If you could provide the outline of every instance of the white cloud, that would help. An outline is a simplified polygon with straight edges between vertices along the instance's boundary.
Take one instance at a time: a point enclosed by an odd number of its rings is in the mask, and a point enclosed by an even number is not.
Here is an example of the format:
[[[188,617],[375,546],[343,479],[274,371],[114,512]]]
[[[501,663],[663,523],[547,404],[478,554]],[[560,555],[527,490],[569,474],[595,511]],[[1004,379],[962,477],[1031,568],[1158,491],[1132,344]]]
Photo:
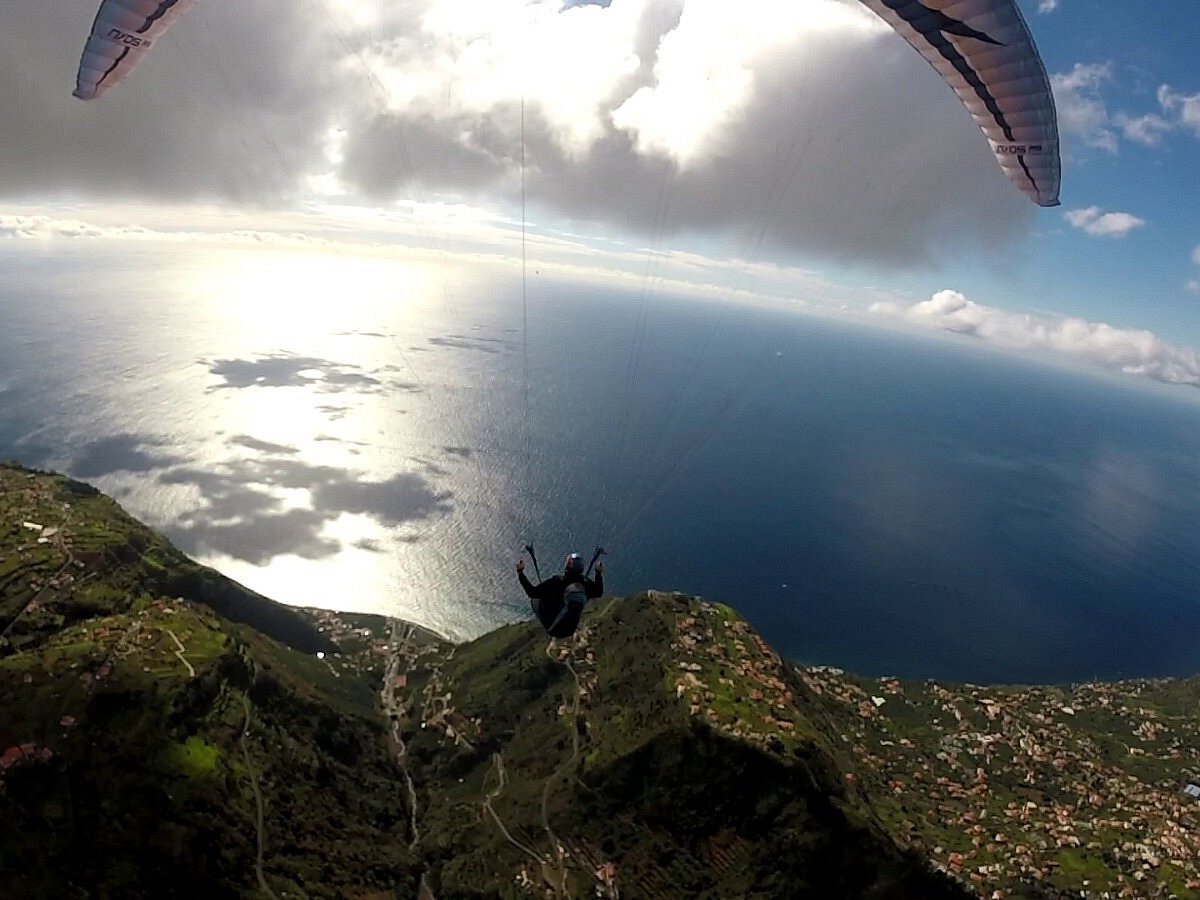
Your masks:
[[[1118,147],[1118,138],[1108,111],[1101,94],[1102,86],[1112,79],[1112,67],[1110,63],[1089,64],[1077,63],[1070,72],[1052,75],[1051,81],[1057,109],[1060,129],[1064,134],[1077,136],[1084,145],[1115,153]]]
[[[1188,292],[1196,294],[1200,294],[1200,279],[1191,279],[1186,283],[1185,287]]]
[[[413,36],[396,27],[385,39],[370,40],[359,63],[386,90],[373,98],[385,104],[392,114],[408,117],[416,114],[440,122],[493,119],[493,126],[512,132],[518,125],[521,98],[562,152],[575,159],[606,134],[611,106],[628,92],[630,81],[642,65],[635,48],[649,8],[649,0],[632,0],[607,7],[587,5],[564,9],[561,3],[542,0],[427,0],[414,4]]]
[[[1183,130],[1192,132],[1200,138],[1200,94],[1189,95],[1176,92],[1168,85],[1162,85],[1156,90],[1157,111],[1137,114],[1121,111],[1111,113],[1102,95],[1104,87],[1114,80],[1114,68],[1111,62],[1099,63],[1077,63],[1070,72],[1057,74],[1050,78],[1058,109],[1060,130],[1066,136],[1075,137],[1085,146],[1116,154],[1121,138],[1148,147],[1159,146],[1166,135]]]
[[[1045,13],[1052,12],[1058,9],[1059,5],[1059,0],[1039,0],[1038,9],[1039,13]]]
[[[1016,313],[975,303],[956,291],[943,289],[928,300],[905,306],[892,302],[875,304],[870,311],[878,315],[901,318],[914,324],[972,336],[1005,349],[1038,351],[1164,382],[1200,386],[1200,356],[1194,348],[1167,343],[1146,330],[1125,329],[1072,317],[1057,318]]]
[[[1156,96],[1164,112],[1177,115],[1175,121],[1178,126],[1191,131],[1200,139],[1200,93],[1189,95],[1181,94],[1173,91],[1169,85],[1161,85]]]
[[[1127,139],[1148,146],[1156,146],[1160,144],[1164,136],[1177,131],[1190,131],[1200,138],[1200,94],[1188,95],[1176,92],[1168,85],[1164,84],[1157,89],[1156,98],[1159,105],[1159,112],[1133,116],[1123,113],[1116,114],[1112,120]]]
[[[831,43],[867,44],[880,34],[881,25],[855,7],[826,3],[780,5],[772,0],[748,0],[734,10],[724,3],[685,3],[677,26],[666,34],[659,43],[650,84],[640,87],[611,113],[614,126],[631,134],[640,150],[669,156],[682,166],[711,157],[714,152],[727,151],[736,140],[734,126],[751,109],[760,73],[771,64],[783,64],[801,42],[818,49]]]
[[[514,209],[524,184],[529,209],[557,219],[647,235],[716,235],[767,255],[794,251],[863,263],[912,267],[968,247],[999,255],[1026,232],[1035,211],[1004,178],[978,129],[945,84],[890,28],[859,4],[833,0],[743,0],[614,0],[609,5],[542,0],[269,0],[253,4],[196,4],[126,83],[97,103],[81,104],[68,95],[89,20],[86,0],[51,4],[0,3],[0,118],[4,125],[4,199],[29,202],[47,198],[214,202],[255,210],[324,195],[368,206],[415,198]]]
[[[1157,113],[1151,113],[1138,116],[1133,116],[1123,113],[1117,113],[1113,118],[1113,122],[1120,128],[1123,135],[1126,139],[1149,147],[1158,146],[1164,135],[1170,132],[1174,127],[1172,123]]]
[[[1123,238],[1132,231],[1145,226],[1145,220],[1125,212],[1102,212],[1099,207],[1093,206],[1089,208],[1067,211],[1064,216],[1072,226],[1094,237]]]

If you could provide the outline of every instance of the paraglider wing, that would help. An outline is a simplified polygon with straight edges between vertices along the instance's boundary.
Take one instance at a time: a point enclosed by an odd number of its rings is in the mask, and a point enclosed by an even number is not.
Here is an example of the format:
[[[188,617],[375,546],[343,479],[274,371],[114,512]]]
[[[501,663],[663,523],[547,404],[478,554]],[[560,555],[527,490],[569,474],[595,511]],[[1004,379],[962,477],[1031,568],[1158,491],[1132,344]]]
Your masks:
[[[100,5],[81,58],[74,97],[84,100],[95,99],[118,83],[134,69],[151,47],[166,30],[191,4],[193,0],[105,0]]]
[[[1057,206],[1060,181],[1059,141],[1055,108],[1046,72],[1030,33],[1015,0],[861,0],[869,8],[891,25],[947,80],[983,130],[1002,169],[1022,191],[1040,206]]]

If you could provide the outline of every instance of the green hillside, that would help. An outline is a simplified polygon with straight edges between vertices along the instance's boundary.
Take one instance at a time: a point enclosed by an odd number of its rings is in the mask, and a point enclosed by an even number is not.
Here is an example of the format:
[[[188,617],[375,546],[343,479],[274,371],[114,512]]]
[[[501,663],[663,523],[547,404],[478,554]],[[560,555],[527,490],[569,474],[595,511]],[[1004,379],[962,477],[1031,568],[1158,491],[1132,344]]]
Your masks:
[[[783,661],[731,607],[657,591],[597,603],[573,640],[551,642],[534,623],[506,626],[458,647],[405,622],[280,606],[193,562],[87,485],[7,465],[0,468],[0,883],[8,897],[694,898],[893,897],[1200,897],[1199,807],[1181,789],[1200,778],[1200,682],[1167,681],[1047,688],[990,688],[866,679]]]
[[[418,849],[432,867],[430,883],[438,895],[465,896],[482,884],[524,886],[532,895],[653,897],[960,896],[949,880],[937,878],[918,856],[900,851],[863,806],[845,792],[826,740],[809,720],[795,692],[795,677],[731,610],[679,595],[653,593],[600,603],[571,642],[548,642],[541,630],[527,625],[505,627],[462,647],[430,645],[402,653],[403,687],[393,691],[408,771],[417,787]]]

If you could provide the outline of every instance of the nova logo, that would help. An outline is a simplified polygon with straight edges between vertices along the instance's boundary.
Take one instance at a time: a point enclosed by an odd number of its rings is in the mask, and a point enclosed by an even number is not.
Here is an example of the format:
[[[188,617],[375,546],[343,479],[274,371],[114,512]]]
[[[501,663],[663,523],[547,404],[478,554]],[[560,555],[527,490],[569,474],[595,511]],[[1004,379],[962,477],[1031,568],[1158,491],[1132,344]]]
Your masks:
[[[119,29],[113,28],[106,35],[108,39],[126,46],[135,48],[148,47],[152,44],[151,40],[127,33]]]
[[[1040,154],[1045,151],[1042,145],[1003,144],[996,147],[996,152],[1003,155],[1015,155]]]

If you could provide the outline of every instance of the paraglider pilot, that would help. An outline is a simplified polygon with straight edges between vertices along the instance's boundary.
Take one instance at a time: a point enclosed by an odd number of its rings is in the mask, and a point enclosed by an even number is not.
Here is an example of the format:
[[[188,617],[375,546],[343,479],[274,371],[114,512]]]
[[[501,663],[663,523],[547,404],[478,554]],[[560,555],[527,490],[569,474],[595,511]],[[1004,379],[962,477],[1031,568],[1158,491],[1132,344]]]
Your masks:
[[[517,561],[516,568],[520,584],[531,600],[531,607],[548,634],[556,638],[570,637],[577,629],[586,601],[601,597],[603,593],[602,562],[596,563],[594,579],[586,576],[582,557],[577,553],[572,553],[566,560],[563,574],[551,576],[535,586],[529,581],[524,572],[524,559]]]

